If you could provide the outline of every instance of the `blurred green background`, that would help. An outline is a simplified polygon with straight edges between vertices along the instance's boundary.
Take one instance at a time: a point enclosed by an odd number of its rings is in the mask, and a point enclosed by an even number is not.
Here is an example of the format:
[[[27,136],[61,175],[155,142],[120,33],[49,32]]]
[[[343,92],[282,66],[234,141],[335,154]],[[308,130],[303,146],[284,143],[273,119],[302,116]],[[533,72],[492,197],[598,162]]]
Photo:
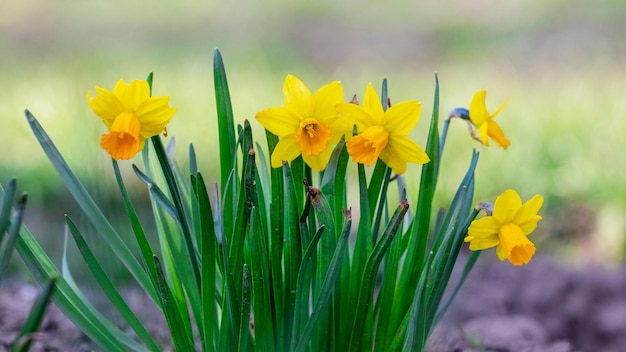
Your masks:
[[[487,106],[493,111],[508,97],[512,99],[497,119],[512,144],[508,150],[479,145],[468,136],[466,124],[454,120],[449,133],[438,199],[445,205],[468,165],[472,147],[482,152],[477,172],[476,201],[490,200],[507,188],[515,188],[524,200],[539,192],[547,198],[539,236],[574,240],[581,245],[566,253],[573,259],[619,259],[626,229],[626,138],[626,2],[619,0],[492,1],[395,1],[385,5],[378,1],[210,1],[183,0],[169,3],[143,0],[96,2],[26,0],[0,3],[0,140],[4,149],[0,154],[0,182],[17,175],[20,188],[31,194],[26,223],[48,242],[59,244],[63,236],[62,214],[80,215],[34,138],[22,113],[26,107],[37,117],[73,168],[112,215],[122,214],[108,155],[98,148],[99,136],[106,130],[86,104],[85,93],[96,85],[111,89],[118,79],[142,79],[151,71],[155,72],[154,95],[171,95],[171,105],[179,109],[167,130],[176,138],[178,159],[184,162],[189,141],[195,143],[201,169],[213,183],[217,180],[215,107],[212,86],[212,57],[214,48],[220,48],[225,61],[237,121],[252,119],[257,110],[282,104],[281,86],[286,73],[297,74],[312,90],[335,79],[342,81],[347,100],[355,93],[361,96],[368,81],[379,87],[383,76],[388,78],[392,103],[415,98],[423,103],[422,118],[412,136],[423,146],[432,108],[434,72],[440,77],[442,116],[454,107],[467,107],[476,90],[487,89]],[[410,166],[407,177],[414,193],[421,168]],[[144,187],[135,181],[133,188],[145,200]],[[259,142],[265,143],[259,124],[253,121]],[[131,180],[130,162],[121,163]]]

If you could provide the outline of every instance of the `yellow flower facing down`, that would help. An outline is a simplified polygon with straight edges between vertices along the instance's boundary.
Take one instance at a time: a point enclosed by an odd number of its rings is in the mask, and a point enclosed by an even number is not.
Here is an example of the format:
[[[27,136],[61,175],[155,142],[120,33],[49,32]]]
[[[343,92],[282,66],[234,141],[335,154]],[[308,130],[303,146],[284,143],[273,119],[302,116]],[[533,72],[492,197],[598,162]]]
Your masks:
[[[358,135],[351,137],[347,143],[348,152],[352,157],[353,161],[370,166],[379,158],[392,169],[394,173],[401,174],[405,172],[408,162],[423,164],[430,161],[429,157],[421,147],[407,136],[418,121],[421,113],[421,104],[416,101],[408,101],[397,104],[384,111],[380,99],[370,83],[366,88],[362,106],[350,103],[341,103],[336,106],[336,110],[340,113],[345,124],[352,126],[357,125]]]
[[[146,139],[156,135],[164,131],[167,124],[177,110],[168,106],[170,96],[150,97],[150,88],[146,80],[133,80],[128,84],[121,78],[112,91],[96,86],[95,89],[97,93],[96,97],[91,97],[91,92],[87,92],[87,100],[94,113],[100,117],[110,132],[101,136],[100,145],[116,160],[126,160],[131,158],[143,148]]]
[[[536,251],[535,245],[527,237],[536,227],[538,222],[542,217],[537,214],[543,203],[543,196],[536,195],[523,204],[519,195],[513,190],[509,189],[498,196],[494,204],[492,215],[473,221],[468,230],[468,234],[465,238],[465,242],[470,242],[470,250],[482,250],[496,246],[496,253],[500,260],[508,259],[513,265],[520,266],[528,263]]]
[[[334,81],[322,87],[313,94],[300,79],[292,75],[287,75],[283,85],[284,107],[275,107],[262,110],[256,114],[256,119],[270,132],[281,137],[272,154],[271,159],[272,167],[282,167],[282,161],[290,162],[302,154],[303,159],[313,170],[318,171],[325,169],[332,152],[332,148],[347,131],[338,119],[338,114],[334,109],[335,105],[343,101],[343,90],[340,81]]]
[[[479,90],[474,96],[471,103],[469,111],[469,116],[472,123],[478,128],[480,141],[487,146],[489,145],[488,137],[492,138],[498,146],[501,146],[504,150],[510,145],[510,141],[505,137],[503,132],[499,125],[493,120],[506,105],[508,103],[508,99],[491,115],[487,110],[485,101],[486,97],[486,90]]]

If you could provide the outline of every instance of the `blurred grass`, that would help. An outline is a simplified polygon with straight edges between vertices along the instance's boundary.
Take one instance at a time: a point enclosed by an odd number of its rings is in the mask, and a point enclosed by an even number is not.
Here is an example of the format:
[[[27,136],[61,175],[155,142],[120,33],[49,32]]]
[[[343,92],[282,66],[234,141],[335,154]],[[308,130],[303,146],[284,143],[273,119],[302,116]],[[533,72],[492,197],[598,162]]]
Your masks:
[[[354,93],[362,96],[367,81],[379,85],[382,77],[389,77],[391,102],[417,98],[423,105],[422,118],[413,136],[423,146],[431,110],[434,71],[441,76],[441,112],[467,105],[476,89],[488,89],[487,102],[492,111],[509,96],[512,101],[497,118],[513,145],[506,151],[479,146],[467,136],[466,126],[458,120],[452,124],[442,172],[441,199],[448,199],[469,161],[472,147],[482,151],[477,173],[477,200],[489,200],[507,188],[516,188],[525,200],[538,192],[547,197],[546,213],[579,203],[601,214],[623,214],[626,209],[626,139],[626,100],[622,99],[626,88],[626,45],[621,34],[626,32],[626,3],[620,0],[584,1],[448,1],[416,3],[405,0],[382,7],[375,1],[349,1],[289,2],[284,0],[223,2],[186,0],[169,4],[144,1],[95,3],[64,0],[53,2],[29,0],[0,4],[0,117],[2,121],[0,136],[5,151],[0,154],[0,180],[17,175],[21,187],[31,193],[33,206],[47,208],[48,215],[59,218],[71,208],[60,182],[28,128],[22,113],[26,107],[37,116],[66,158],[102,202],[110,202],[113,180],[108,156],[97,147],[104,128],[86,104],[85,93],[96,85],[111,88],[119,78],[142,79],[151,71],[155,72],[154,95],[171,95],[171,105],[180,109],[167,130],[176,138],[179,160],[185,160],[188,142],[195,143],[201,169],[212,182],[218,178],[212,151],[216,149],[216,127],[211,68],[212,50],[218,46],[224,55],[237,120],[252,119],[256,110],[282,104],[281,84],[287,72],[298,75],[312,89],[337,78],[343,82],[347,99]],[[623,237],[625,230],[623,222],[610,222],[601,230]],[[420,177],[417,166],[407,172],[407,179]],[[260,126],[253,120],[259,142],[263,142]],[[41,231],[63,231],[45,227]],[[136,183],[138,193],[144,188]]]

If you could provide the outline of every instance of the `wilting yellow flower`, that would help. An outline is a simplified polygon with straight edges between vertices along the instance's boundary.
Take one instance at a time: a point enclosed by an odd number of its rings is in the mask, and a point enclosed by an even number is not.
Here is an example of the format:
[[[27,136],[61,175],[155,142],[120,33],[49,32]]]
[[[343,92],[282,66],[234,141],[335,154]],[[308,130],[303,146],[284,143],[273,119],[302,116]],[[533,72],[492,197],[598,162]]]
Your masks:
[[[132,80],[129,85],[121,78],[112,92],[98,86],[94,87],[98,95],[92,98],[91,92],[87,92],[87,100],[91,108],[103,121],[109,130],[108,134],[102,134],[100,145],[116,160],[122,159],[126,160],[131,158],[143,148],[146,139],[163,132],[167,124],[177,110],[168,106],[170,96],[150,97],[150,88],[146,80]]]
[[[496,251],[497,255],[500,260],[508,259],[513,265],[520,266],[529,262],[536,250],[535,246],[527,237],[536,227],[538,222],[542,217],[537,214],[543,203],[543,197],[538,194],[523,204],[519,195],[514,190],[509,189],[496,198],[491,216],[486,216],[471,223],[465,242],[470,242],[470,250],[481,250],[497,246]]]
[[[497,114],[505,107],[509,100],[505,101],[492,115],[487,110],[485,101],[486,95],[486,90],[479,90],[474,96],[470,105],[469,114],[471,121],[478,129],[480,135],[480,139],[483,144],[488,146],[489,144],[488,137],[490,137],[495,141],[497,145],[505,149],[510,145],[510,141],[505,137],[503,132],[499,125],[494,120]]]
[[[303,159],[313,170],[318,171],[325,169],[332,152],[331,146],[337,143],[346,130],[341,128],[342,124],[338,120],[338,114],[334,109],[335,105],[343,101],[343,90],[340,81],[334,81],[322,87],[313,94],[300,79],[292,75],[287,75],[283,85],[284,107],[275,107],[262,110],[256,114],[256,118],[267,130],[276,135],[282,137],[272,153],[271,160],[272,167],[281,167],[283,160],[290,162],[302,154]]]
[[[408,162],[423,164],[430,161],[429,157],[421,147],[407,136],[418,121],[421,113],[421,104],[416,101],[408,101],[397,104],[384,111],[380,99],[370,83],[366,88],[362,106],[350,103],[337,104],[336,109],[341,115],[345,123],[351,126],[357,125],[358,135],[351,137],[347,143],[348,152],[352,157],[353,161],[370,166],[379,158],[397,174],[405,173]]]

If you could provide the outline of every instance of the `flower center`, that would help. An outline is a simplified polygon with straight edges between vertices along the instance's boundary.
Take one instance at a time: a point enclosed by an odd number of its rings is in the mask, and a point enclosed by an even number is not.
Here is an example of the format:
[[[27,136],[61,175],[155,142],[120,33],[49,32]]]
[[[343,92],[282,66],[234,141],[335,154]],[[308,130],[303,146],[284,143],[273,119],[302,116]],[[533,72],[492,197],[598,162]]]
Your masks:
[[[349,153],[355,162],[364,164],[367,166],[371,166],[378,158],[380,154],[388,144],[389,134],[387,130],[382,126],[371,126],[360,134],[351,138],[347,143],[347,148]]]
[[[309,118],[302,121],[295,133],[296,142],[300,145],[300,150],[303,155],[318,155],[327,148],[327,143],[331,138],[331,132],[329,126],[324,122],[319,121],[313,118]]]
[[[519,226],[511,222],[500,227],[498,234],[500,244],[503,248],[509,260],[513,265],[520,266],[529,262],[536,250],[535,246],[527,237]]]
[[[101,137],[101,141],[100,145],[116,160],[122,159],[126,160],[131,158],[139,151],[140,143],[140,136],[141,124],[137,117],[133,113],[125,112],[121,112],[115,119],[110,128],[109,134],[103,134]]]

